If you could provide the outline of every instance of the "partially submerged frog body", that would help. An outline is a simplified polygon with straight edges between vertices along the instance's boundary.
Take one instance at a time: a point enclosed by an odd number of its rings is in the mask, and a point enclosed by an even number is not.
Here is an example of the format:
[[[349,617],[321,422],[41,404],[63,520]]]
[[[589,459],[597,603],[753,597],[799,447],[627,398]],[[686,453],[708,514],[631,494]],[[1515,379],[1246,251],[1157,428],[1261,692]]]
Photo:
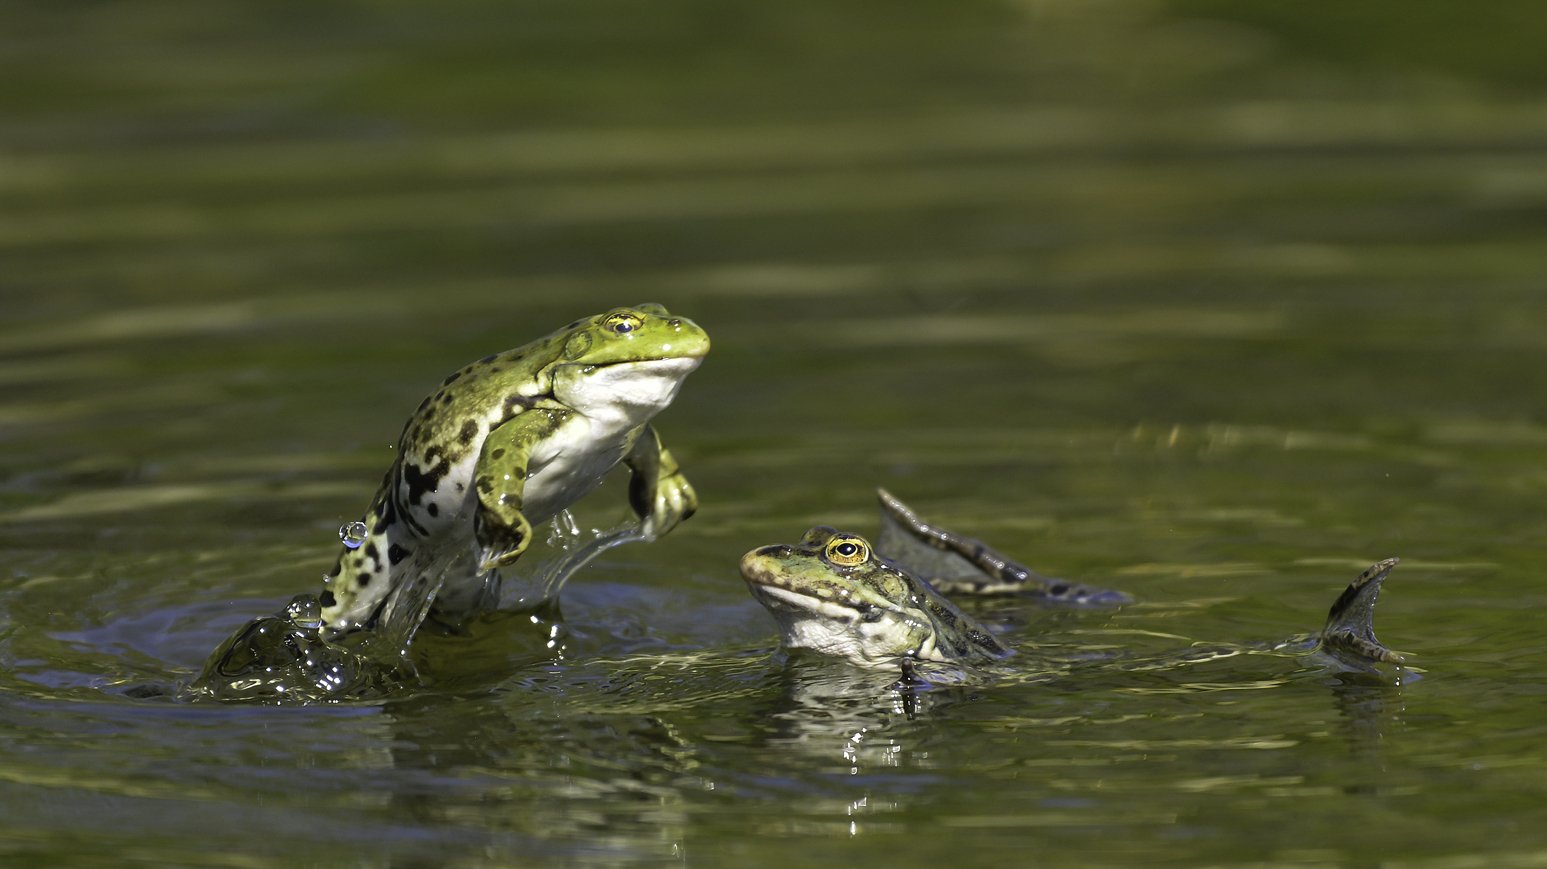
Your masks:
[[[1020,595],[1049,601],[1087,605],[1120,604],[1132,599],[1121,592],[1041,576],[977,541],[925,522],[885,489],[877,489],[881,510],[881,533],[876,550],[862,537],[821,525],[808,531],[799,544],[766,546],[746,554],[741,561],[741,572],[754,596],[779,620],[784,646],[832,654],[866,665],[888,664],[897,660],[976,663],[998,660],[1012,653],[992,633],[941,595]]]
[[[914,662],[939,662],[982,666],[1008,656],[1012,651],[905,566],[876,554],[863,537],[821,525],[808,531],[798,544],[765,546],[745,554],[739,569],[754,597],[768,609],[780,625],[782,646],[840,657],[862,666],[902,666],[902,686],[923,685]],[[1326,656],[1347,668],[1367,670],[1373,662],[1401,664],[1402,658],[1382,645],[1373,633],[1373,607],[1382,583],[1398,559],[1386,559],[1363,573],[1338,597],[1321,632],[1261,646],[1196,646],[1181,652],[1119,664],[1124,671],[1164,669],[1240,654],[1265,654],[1293,657]]]
[[[752,594],[779,622],[783,645],[841,657],[863,665],[893,665],[900,657],[939,662],[984,663],[999,660],[1012,653],[985,628],[948,601],[927,583],[894,562],[879,557],[864,538],[826,526],[810,528],[797,544],[765,546],[747,553],[740,561],[740,571]]]
[[[665,533],[696,510],[696,495],[648,422],[673,400],[684,378],[698,366],[711,345],[705,332],[690,320],[670,315],[661,305],[647,304],[615,309],[578,321],[530,344],[479,360],[450,375],[409,417],[399,441],[398,455],[361,521],[340,532],[346,543],[319,596],[325,637],[377,627],[406,596],[392,593],[409,582],[425,585],[423,595],[434,595],[435,614],[451,620],[497,603],[497,570],[513,564],[529,544],[533,529],[595,488],[620,461],[631,469],[630,502],[647,540]],[[432,550],[449,551],[473,548],[474,558],[424,558]],[[454,565],[436,577],[419,576],[427,563]]]

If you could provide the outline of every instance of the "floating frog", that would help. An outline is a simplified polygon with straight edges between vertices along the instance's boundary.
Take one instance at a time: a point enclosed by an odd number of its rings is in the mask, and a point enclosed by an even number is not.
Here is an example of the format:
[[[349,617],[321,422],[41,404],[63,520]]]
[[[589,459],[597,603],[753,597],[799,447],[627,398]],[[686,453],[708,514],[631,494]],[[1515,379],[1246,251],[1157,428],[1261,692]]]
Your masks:
[[[902,564],[879,555],[862,536],[818,525],[793,545],[769,545],[746,553],[739,568],[753,595],[780,623],[782,646],[836,656],[864,666],[903,666],[905,684],[917,682],[913,661],[985,666],[1013,653],[993,634],[942,596],[933,586]],[[888,517],[928,546],[948,549],[980,566],[985,577],[978,581],[963,580],[952,587],[959,592],[1005,593],[1014,590],[1013,577],[1023,575],[1031,597],[1114,602],[1128,599],[1122,594],[1037,576],[980,543],[924,523],[886,490],[880,490],[884,522]],[[1401,664],[1403,659],[1379,643],[1373,632],[1373,606],[1381,584],[1398,559],[1389,559],[1376,564],[1355,580],[1335,602],[1323,631],[1274,644],[1259,651],[1298,657],[1324,652],[1357,668],[1371,661]],[[1128,665],[1124,669],[1147,669],[1197,662],[1240,653],[1243,647],[1198,647],[1177,655]]]
[[[896,563],[877,556],[865,538],[827,526],[815,526],[797,544],[765,546],[747,553],[740,561],[740,571],[754,598],[764,605],[780,624],[783,645],[846,658],[861,665],[891,665],[905,657],[939,662],[986,663],[1009,656],[1012,651],[928,584]]]
[[[699,365],[711,345],[707,334],[689,319],[673,316],[660,304],[641,304],[582,319],[530,344],[481,359],[450,375],[410,416],[398,443],[398,455],[361,521],[341,528],[344,547],[319,596],[325,637],[336,638],[349,631],[375,628],[398,597],[391,593],[410,581],[433,584],[420,575],[428,559],[414,557],[423,547],[446,552],[471,547],[477,556],[452,562],[434,594],[435,614],[451,619],[496,603],[496,570],[512,565],[528,546],[534,528],[594,489],[620,461],[631,469],[630,502],[647,540],[660,536],[694,513],[698,503],[694,491],[648,422],[672,401],[685,377]]]

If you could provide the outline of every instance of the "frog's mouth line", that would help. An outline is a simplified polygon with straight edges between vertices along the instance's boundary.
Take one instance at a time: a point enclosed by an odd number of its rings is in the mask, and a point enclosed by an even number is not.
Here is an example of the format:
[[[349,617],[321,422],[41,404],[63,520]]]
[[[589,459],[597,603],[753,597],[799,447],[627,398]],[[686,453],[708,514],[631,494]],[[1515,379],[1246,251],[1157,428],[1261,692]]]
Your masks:
[[[776,585],[762,584],[749,581],[749,585],[754,595],[771,608],[848,622],[859,618],[859,611],[832,601]]]
[[[740,571],[754,597],[768,609],[849,622],[859,619],[861,613],[858,608],[833,599],[792,587],[786,578],[761,562],[770,556],[762,554],[770,549],[775,554],[788,554],[790,546],[774,546],[750,552],[741,560]]]
[[[706,352],[698,354],[688,354],[612,361],[608,362],[583,362],[559,361],[558,366],[592,370],[611,369],[619,367],[642,366],[663,367],[667,368],[680,367],[691,373],[707,356]],[[678,362],[677,366],[669,365]]]
[[[560,363],[553,372],[553,395],[562,402],[587,415],[598,414],[605,416],[624,408],[630,423],[640,424],[670,404],[684,380],[702,361],[702,357],[681,356],[652,360],[634,360],[605,363]]]
[[[776,584],[752,564],[743,568],[743,575],[754,597],[769,610],[779,624],[783,645],[791,649],[807,649],[845,659],[852,663],[867,667],[889,667],[904,653],[896,649],[896,627],[886,627],[867,633],[859,612],[835,602]],[[906,653],[919,660],[945,661],[936,648],[936,633],[931,629],[916,648]]]

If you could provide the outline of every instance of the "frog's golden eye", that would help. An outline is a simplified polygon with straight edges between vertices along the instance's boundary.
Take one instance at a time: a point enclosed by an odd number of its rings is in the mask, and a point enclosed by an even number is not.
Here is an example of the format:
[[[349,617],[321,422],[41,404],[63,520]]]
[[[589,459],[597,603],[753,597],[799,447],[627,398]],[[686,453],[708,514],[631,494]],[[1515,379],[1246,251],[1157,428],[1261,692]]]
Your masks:
[[[864,563],[869,557],[869,547],[863,539],[852,536],[839,536],[831,540],[826,547],[826,557],[832,563],[839,566],[850,567]]]
[[[619,312],[609,316],[603,321],[602,326],[616,334],[623,335],[634,332],[642,326],[644,320],[635,313]]]

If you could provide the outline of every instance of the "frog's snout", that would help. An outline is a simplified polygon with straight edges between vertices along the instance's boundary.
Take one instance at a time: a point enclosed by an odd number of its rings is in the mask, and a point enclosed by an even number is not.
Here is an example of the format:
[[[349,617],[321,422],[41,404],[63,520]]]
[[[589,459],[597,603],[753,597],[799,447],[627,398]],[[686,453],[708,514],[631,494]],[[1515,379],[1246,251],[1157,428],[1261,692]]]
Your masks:
[[[685,356],[701,358],[707,355],[712,345],[708,334],[691,319],[680,317],[672,317],[666,321],[666,325],[678,336],[674,341],[677,345],[677,349]]]
[[[758,548],[748,552],[740,560],[739,569],[742,576],[749,584],[760,585],[768,585],[779,572],[780,559],[786,558],[793,552],[789,545],[777,544]]]

